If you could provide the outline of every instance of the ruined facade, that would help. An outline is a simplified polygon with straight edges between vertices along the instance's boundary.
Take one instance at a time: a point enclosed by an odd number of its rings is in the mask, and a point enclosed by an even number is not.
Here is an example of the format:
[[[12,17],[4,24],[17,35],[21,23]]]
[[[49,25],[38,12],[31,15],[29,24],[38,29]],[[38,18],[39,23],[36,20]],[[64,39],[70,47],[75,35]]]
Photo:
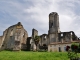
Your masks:
[[[19,21],[19,23],[9,27],[10,28],[8,28],[3,32],[3,36],[1,37],[2,39],[0,41],[1,44],[0,45],[2,47],[0,47],[3,51],[4,49],[11,50],[19,50],[23,49],[23,51],[26,47],[26,41],[28,40],[26,40],[28,36],[27,32],[23,27],[21,23]]]
[[[65,51],[66,50],[66,46],[71,46],[71,43],[75,42],[79,43],[79,39],[78,38],[73,31],[65,32],[61,32],[59,26],[59,15],[55,12],[53,12],[49,14],[49,31],[48,36],[49,34],[49,40],[50,42],[48,46],[48,51]]]
[[[62,32],[60,31],[59,22],[59,17],[58,13],[54,12],[53,12],[49,14],[49,27],[48,34],[44,34],[40,35],[40,39],[39,44],[40,46],[44,46],[44,44],[48,47],[48,51],[65,51],[66,47],[67,46],[71,46],[72,43],[75,42],[79,43],[79,38],[77,37],[73,31],[66,32]]]
[[[32,50],[36,48],[34,40],[34,39],[37,34],[40,38],[39,39],[38,48],[39,50],[43,48],[42,47],[46,46],[48,49],[48,51],[65,51],[65,48],[68,44],[70,47],[71,43],[75,42],[79,43],[79,39],[75,34],[73,31],[66,32],[62,32],[60,31],[59,22],[59,17],[58,13],[54,12],[53,12],[49,14],[49,27],[48,34],[46,34],[38,35],[38,31],[36,29],[32,29],[32,36],[30,37],[28,37],[28,33],[27,32],[24,28],[22,24],[20,22],[12,26],[11,26],[8,28],[3,32],[3,36],[0,36],[0,49],[5,50],[3,49],[12,50]]]

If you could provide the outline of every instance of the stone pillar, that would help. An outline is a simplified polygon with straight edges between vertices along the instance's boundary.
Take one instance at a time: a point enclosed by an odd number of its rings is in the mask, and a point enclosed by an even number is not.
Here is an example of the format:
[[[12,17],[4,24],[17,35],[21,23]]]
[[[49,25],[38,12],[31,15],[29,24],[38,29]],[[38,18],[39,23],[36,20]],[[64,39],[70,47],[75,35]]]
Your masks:
[[[31,44],[31,45],[33,49],[34,52],[36,48],[36,46],[34,40],[35,36],[38,36],[38,31],[37,30],[33,28],[32,31],[32,38],[33,44]]]

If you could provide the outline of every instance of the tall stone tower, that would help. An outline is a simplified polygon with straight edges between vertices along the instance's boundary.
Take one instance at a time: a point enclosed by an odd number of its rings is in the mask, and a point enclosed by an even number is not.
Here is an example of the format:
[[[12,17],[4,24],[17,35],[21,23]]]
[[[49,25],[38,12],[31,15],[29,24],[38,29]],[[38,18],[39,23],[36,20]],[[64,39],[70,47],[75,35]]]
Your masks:
[[[58,40],[58,33],[60,32],[59,29],[59,15],[55,12],[53,12],[49,14],[49,33],[48,31],[49,37],[49,42],[51,43],[59,41]]]

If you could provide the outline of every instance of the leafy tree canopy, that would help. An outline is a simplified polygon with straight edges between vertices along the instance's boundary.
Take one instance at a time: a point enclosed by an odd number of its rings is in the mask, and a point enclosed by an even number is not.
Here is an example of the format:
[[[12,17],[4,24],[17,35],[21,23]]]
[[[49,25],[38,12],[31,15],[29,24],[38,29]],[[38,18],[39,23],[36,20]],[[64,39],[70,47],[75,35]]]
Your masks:
[[[40,37],[36,35],[34,39],[34,41],[39,41],[39,39]]]

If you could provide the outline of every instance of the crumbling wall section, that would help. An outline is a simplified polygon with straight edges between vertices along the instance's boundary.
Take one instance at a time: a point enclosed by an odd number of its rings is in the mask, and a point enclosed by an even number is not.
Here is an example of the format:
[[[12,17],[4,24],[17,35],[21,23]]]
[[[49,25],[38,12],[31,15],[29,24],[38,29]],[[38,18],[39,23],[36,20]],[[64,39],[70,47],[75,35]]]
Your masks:
[[[1,50],[2,42],[3,36],[0,36],[0,48]]]
[[[63,42],[61,43],[65,42],[69,42],[78,40],[78,38],[73,31],[69,31],[71,32],[64,32],[58,33],[58,38],[59,36],[58,41],[59,42]]]
[[[71,37],[72,39],[71,34],[71,32],[61,32],[61,34],[60,32],[58,36],[59,36],[58,42],[63,42],[61,43],[66,42],[71,42]]]
[[[43,46],[44,44],[48,45],[49,44],[48,41],[48,35],[46,34],[44,34],[40,36],[40,41],[39,42],[40,46]]]
[[[32,31],[32,35],[33,39],[37,34],[38,36],[38,31],[37,30],[33,28]]]
[[[28,35],[28,34],[25,30],[23,26],[19,21],[17,24],[11,26],[7,29],[4,31],[3,36],[3,41],[4,39],[2,47],[3,49],[12,50],[19,50],[24,49],[23,46],[25,45],[26,47],[26,42]]]
[[[38,31],[37,30],[33,28],[32,31],[32,38],[30,39],[31,49],[31,50],[35,50],[36,46],[35,48],[35,44],[34,40],[35,36],[38,36]]]

